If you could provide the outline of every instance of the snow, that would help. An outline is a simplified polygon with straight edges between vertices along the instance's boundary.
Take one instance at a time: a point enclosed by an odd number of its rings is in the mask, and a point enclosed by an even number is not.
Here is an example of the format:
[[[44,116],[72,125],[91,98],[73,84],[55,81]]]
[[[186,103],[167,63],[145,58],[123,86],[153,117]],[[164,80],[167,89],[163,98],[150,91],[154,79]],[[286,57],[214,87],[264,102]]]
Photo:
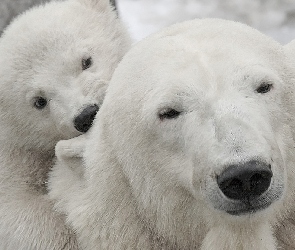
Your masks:
[[[283,44],[287,43],[295,38],[295,0],[117,0],[118,9],[122,18],[126,23],[135,41],[138,41],[150,34],[155,32],[164,27],[182,21],[197,18],[215,17],[243,22],[251,26],[272,37]]]

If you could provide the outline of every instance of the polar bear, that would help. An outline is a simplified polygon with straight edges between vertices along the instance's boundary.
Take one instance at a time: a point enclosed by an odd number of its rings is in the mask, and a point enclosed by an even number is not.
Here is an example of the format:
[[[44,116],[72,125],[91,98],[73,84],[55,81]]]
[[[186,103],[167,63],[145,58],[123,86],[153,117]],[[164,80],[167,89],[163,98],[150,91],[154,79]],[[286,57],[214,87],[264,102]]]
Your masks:
[[[294,73],[281,45],[257,31],[245,25],[230,21],[215,19],[189,21],[175,25],[156,34],[135,45],[125,56],[114,73],[103,104],[93,126],[87,134],[70,140],[60,141],[56,147],[57,162],[50,174],[49,183],[49,195],[56,203],[57,209],[67,215],[67,221],[75,230],[82,249],[142,249],[261,250],[294,249],[295,245],[288,245],[293,239],[282,240],[278,237],[286,232],[279,224],[285,219],[294,220],[289,213],[294,205],[295,180],[292,130],[289,125],[293,94],[289,89],[294,83]]]
[[[66,1],[54,1],[42,6],[31,9],[15,20],[6,30],[0,40],[0,158],[0,250],[77,249],[76,241],[71,231],[66,227],[62,216],[53,210],[53,204],[48,198],[46,186],[48,170],[54,165],[54,147],[59,140],[71,138],[80,135],[89,129],[102,101],[107,84],[116,66],[130,46],[129,36],[107,0],[68,0]]]

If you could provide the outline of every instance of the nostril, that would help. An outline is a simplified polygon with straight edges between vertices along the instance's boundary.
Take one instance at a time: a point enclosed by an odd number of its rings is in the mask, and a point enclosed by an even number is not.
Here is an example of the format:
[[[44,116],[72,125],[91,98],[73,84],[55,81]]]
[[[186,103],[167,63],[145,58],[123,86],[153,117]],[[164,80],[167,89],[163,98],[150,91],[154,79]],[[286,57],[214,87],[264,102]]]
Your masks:
[[[255,189],[255,187],[259,186],[260,183],[261,185],[263,178],[261,174],[255,174],[251,177],[250,182],[250,187],[251,191],[253,189]]]
[[[238,165],[231,165],[217,178],[217,182],[220,189],[224,194],[226,196],[231,199],[240,200],[247,199],[262,195],[269,187],[271,182],[272,172],[269,165],[262,162],[256,161],[251,161]]]
[[[228,180],[220,183],[219,186],[222,191],[226,196],[230,198],[235,199],[236,196],[237,198],[242,191],[243,193],[243,182],[240,180],[236,178]]]
[[[263,171],[259,173],[255,173],[250,179],[250,192],[252,196],[257,196],[261,194],[267,190],[270,184],[270,183],[272,176],[272,172],[267,171]]]
[[[95,117],[96,113],[97,112],[93,113],[90,117],[90,121],[91,119],[93,121]]]
[[[99,107],[95,104],[85,108],[74,120],[74,125],[76,129],[80,132],[87,132],[90,128],[91,127],[97,113],[99,109]]]

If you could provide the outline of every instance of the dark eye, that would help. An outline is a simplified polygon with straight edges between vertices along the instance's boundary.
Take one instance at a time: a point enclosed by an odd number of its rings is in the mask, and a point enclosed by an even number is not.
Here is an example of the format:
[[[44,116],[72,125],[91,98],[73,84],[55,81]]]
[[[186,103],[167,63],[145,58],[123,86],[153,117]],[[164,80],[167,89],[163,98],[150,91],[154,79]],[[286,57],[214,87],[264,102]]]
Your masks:
[[[269,83],[262,83],[256,90],[257,92],[263,94],[268,92],[272,89],[273,85]]]
[[[42,109],[46,107],[47,103],[47,100],[45,98],[41,97],[37,97],[35,98],[34,107],[38,109]]]
[[[160,110],[159,116],[160,120],[169,119],[173,119],[178,117],[179,116],[181,112],[178,111],[174,109],[171,108],[167,108],[165,109],[161,111]]]
[[[88,58],[82,59],[82,69],[85,70],[91,67],[92,63],[92,58],[90,57]]]

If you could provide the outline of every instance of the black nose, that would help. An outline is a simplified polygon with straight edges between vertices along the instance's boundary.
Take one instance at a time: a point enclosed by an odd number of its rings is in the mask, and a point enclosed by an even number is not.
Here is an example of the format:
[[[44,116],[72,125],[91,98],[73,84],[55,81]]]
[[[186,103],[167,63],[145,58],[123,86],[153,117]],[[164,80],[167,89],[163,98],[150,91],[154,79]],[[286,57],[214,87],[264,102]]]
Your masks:
[[[228,167],[225,171],[218,176],[217,181],[218,185],[220,189],[228,198],[236,200],[245,200],[253,198],[259,196],[265,192],[269,188],[273,174],[270,165],[259,161],[254,160],[238,165],[232,165]]]
[[[76,129],[80,132],[87,132],[90,128],[91,127],[96,114],[100,108],[95,104],[85,108],[74,120],[74,125]]]

